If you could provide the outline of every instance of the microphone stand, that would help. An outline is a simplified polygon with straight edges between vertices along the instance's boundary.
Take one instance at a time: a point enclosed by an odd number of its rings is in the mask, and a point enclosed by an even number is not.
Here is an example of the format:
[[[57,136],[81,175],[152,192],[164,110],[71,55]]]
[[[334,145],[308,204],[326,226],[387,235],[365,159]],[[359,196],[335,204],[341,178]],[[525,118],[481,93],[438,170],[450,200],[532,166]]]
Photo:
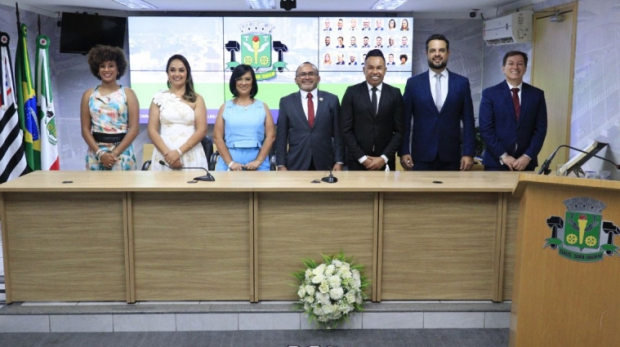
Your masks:
[[[539,176],[541,174],[548,175],[551,171],[549,168],[551,162],[557,153],[561,148],[568,148],[591,156],[610,163],[617,169],[620,169],[620,165],[619,165],[608,159],[599,156],[571,146],[567,145],[559,145],[555,150],[544,162],[538,172]],[[578,178],[579,177],[578,172],[576,172]]]
[[[329,176],[321,178],[321,181],[332,184],[332,183],[336,183],[338,182],[338,178],[334,177],[333,174],[333,165],[330,169],[330,171]]]
[[[203,176],[199,176],[194,178],[195,181],[215,181],[215,179],[206,168],[200,167],[185,167],[173,168],[166,164],[163,160],[159,160],[159,164],[160,164],[169,168],[173,170],[195,169],[200,170],[205,170],[206,174]]]

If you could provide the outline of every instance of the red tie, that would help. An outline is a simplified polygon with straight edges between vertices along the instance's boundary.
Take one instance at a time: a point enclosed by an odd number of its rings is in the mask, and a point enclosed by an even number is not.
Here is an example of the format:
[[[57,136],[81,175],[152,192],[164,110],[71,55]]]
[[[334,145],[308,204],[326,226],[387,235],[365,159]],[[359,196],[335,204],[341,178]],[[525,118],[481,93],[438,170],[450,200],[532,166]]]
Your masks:
[[[515,109],[517,123],[519,121],[520,109],[520,103],[518,94],[519,90],[519,88],[512,88],[511,91],[512,91],[512,95],[514,107]]]
[[[307,94],[308,119],[309,126],[312,128],[313,126],[315,115],[314,108],[314,104],[312,99],[313,95],[310,93]]]

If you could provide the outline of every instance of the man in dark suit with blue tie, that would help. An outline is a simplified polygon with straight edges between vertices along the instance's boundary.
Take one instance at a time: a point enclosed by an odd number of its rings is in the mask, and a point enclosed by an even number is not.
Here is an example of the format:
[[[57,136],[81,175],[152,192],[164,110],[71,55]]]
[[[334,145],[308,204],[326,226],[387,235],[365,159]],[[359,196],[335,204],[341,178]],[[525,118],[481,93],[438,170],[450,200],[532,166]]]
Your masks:
[[[367,53],[363,70],[366,78],[365,82],[348,87],[343,97],[340,113],[342,133],[348,150],[347,164],[349,170],[381,170],[387,167],[391,170],[395,170],[395,154],[402,140],[403,99],[400,90],[383,82],[386,71],[385,59],[380,49],[373,49]]]
[[[400,149],[401,163],[404,168],[422,171],[447,171],[470,170],[473,164],[473,157],[475,153],[475,124],[469,79],[446,69],[449,56],[449,42],[443,35],[435,34],[429,37],[426,42],[428,63],[430,70],[408,79],[404,95],[405,110],[404,115],[404,132],[402,144]],[[461,143],[461,123],[462,125],[462,146]]]
[[[482,93],[479,116],[480,134],[486,146],[483,158],[483,164],[486,171],[533,171],[538,164],[537,157],[543,145],[547,129],[547,115],[546,104],[543,91],[522,81],[527,68],[528,57],[525,53],[518,51],[509,51],[503,58],[502,70],[507,79],[492,87],[485,89]]]
[[[300,87],[299,91],[284,97],[280,99],[275,148],[278,171],[296,170],[342,170],[344,159],[344,145],[339,126],[339,101],[337,96],[317,89],[320,78],[318,68],[309,62],[305,62],[299,66],[296,72],[295,82]]]

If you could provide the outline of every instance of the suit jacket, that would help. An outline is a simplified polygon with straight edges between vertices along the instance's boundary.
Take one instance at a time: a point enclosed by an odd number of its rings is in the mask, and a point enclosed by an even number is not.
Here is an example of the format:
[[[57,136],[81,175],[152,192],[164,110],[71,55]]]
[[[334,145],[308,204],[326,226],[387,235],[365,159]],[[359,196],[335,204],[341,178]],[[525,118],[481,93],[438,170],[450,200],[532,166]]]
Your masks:
[[[317,99],[313,102],[318,102],[314,125],[310,127],[302,105],[301,92],[296,92],[280,99],[276,139],[275,144],[277,165],[284,165],[290,170],[308,170],[312,158],[316,170],[329,170],[337,162],[344,162],[344,145],[339,126],[339,101],[336,95],[318,90]]]
[[[408,79],[405,90],[404,99],[405,108],[403,121],[404,125],[404,136],[399,154],[402,155],[410,154],[414,162],[418,161],[427,162],[434,161],[438,155],[441,161],[448,162],[460,161],[461,156],[475,156],[475,124],[469,80],[465,77],[448,71],[448,93],[441,110],[438,111],[430,89],[429,72],[427,71]],[[463,143],[461,149],[461,122],[463,127]],[[410,124],[413,117],[413,125]]]
[[[372,106],[367,83],[363,82],[359,84],[348,87],[343,97],[341,108],[341,128],[348,151],[347,163],[350,170],[365,170],[358,160],[365,155],[376,156],[385,155],[388,159],[388,165],[392,171],[395,167],[395,154],[402,140],[403,99],[400,90],[385,83],[383,85],[378,107],[378,112],[376,116]]]
[[[546,104],[543,91],[526,83],[522,84],[520,113],[518,123],[517,121],[510,88],[505,80],[495,86],[485,89],[482,93],[479,116],[480,134],[486,146],[483,158],[483,165],[491,167],[501,167],[502,165],[499,160],[500,156],[506,153],[517,159],[524,154],[532,159],[526,170],[532,170],[538,165],[537,157],[543,145],[547,129],[547,115]]]

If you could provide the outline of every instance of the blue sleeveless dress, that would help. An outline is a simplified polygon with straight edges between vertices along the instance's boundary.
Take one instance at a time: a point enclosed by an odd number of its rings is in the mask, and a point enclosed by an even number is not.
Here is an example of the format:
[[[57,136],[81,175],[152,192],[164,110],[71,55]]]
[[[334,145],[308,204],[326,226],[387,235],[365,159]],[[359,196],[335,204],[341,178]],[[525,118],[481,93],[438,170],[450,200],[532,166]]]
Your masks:
[[[224,128],[224,139],[233,161],[238,164],[245,165],[255,160],[262,146],[265,136],[265,126],[264,126],[266,114],[263,102],[258,100],[246,107],[237,105],[231,100],[225,103],[225,108],[222,115],[225,123]],[[216,171],[227,171],[228,167],[220,155],[216,167]],[[269,171],[270,168],[268,155],[257,170],[260,171]]]

